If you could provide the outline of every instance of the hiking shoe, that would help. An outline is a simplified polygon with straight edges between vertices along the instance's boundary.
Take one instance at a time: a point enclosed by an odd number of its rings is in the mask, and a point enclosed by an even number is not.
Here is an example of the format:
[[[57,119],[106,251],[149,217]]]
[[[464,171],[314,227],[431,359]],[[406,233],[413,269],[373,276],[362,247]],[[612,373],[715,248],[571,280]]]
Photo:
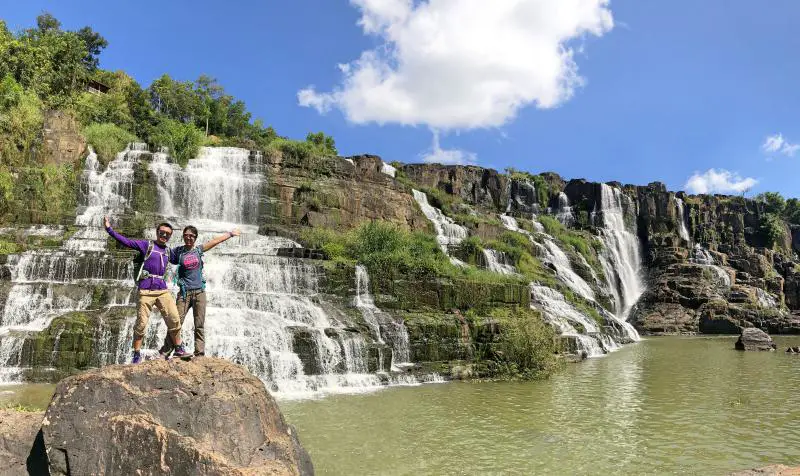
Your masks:
[[[140,363],[142,359],[141,352],[139,351],[134,351],[133,353],[132,364],[136,364]]]
[[[193,355],[188,351],[186,350],[183,344],[179,344],[175,349],[173,355],[176,357],[183,358],[190,357]]]
[[[173,348],[165,345],[159,350],[159,356],[163,358],[165,359],[163,360],[169,360],[170,356],[173,352]]]

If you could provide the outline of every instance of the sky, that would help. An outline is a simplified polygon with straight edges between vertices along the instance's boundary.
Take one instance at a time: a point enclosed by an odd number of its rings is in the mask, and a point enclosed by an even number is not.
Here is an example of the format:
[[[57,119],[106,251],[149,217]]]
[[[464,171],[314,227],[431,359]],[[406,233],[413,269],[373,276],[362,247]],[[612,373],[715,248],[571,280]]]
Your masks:
[[[470,163],[503,171],[508,167],[537,173],[552,170],[563,177],[640,184],[661,181],[670,189],[698,193],[757,193],[776,190],[786,196],[800,196],[800,112],[799,3],[795,0],[669,0],[269,0],[228,2],[141,0],[136,2],[0,0],[0,16],[12,30],[30,27],[43,10],[54,14],[67,30],[89,25],[108,39],[109,47],[101,54],[101,68],[125,70],[145,87],[164,72],[182,81],[208,73],[282,135],[302,139],[309,131],[323,131],[335,138],[340,155],[377,154],[386,161]]]

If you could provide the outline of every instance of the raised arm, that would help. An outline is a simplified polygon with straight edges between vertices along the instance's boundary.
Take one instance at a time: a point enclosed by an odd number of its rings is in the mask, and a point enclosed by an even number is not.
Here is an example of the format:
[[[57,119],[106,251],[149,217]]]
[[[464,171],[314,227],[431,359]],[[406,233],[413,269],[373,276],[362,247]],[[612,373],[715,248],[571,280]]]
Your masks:
[[[124,246],[129,248],[138,250],[142,252],[146,252],[146,241],[138,240],[133,240],[115,231],[111,226],[109,218],[106,215],[104,218],[104,225],[107,232],[118,242]]]
[[[232,231],[218,236],[207,242],[202,245],[203,252],[208,251],[219,244],[229,239],[234,236],[239,236],[241,232],[237,229]]]

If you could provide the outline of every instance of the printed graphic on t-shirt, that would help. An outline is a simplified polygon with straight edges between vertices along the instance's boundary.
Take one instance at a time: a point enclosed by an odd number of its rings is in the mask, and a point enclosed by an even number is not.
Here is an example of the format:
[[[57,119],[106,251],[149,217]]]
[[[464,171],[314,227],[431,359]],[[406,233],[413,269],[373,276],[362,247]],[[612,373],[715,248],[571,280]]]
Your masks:
[[[196,253],[189,253],[185,255],[184,254],[182,266],[187,270],[194,270],[199,268],[200,262],[198,257]]]

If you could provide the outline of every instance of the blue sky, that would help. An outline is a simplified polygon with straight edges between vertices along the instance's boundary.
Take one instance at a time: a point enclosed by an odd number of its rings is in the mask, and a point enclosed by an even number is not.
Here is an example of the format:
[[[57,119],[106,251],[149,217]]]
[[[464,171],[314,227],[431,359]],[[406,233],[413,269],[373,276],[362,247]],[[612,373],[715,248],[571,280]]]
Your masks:
[[[388,161],[419,162],[432,154],[443,160],[468,160],[500,170],[509,167],[535,172],[554,171],[565,177],[639,184],[662,180],[672,190],[682,190],[692,174],[702,174],[692,182],[696,190],[737,190],[735,184],[747,179],[756,181],[749,194],[772,189],[788,196],[799,196],[800,152],[793,145],[800,140],[800,96],[798,92],[800,34],[796,31],[800,2],[789,0],[758,2],[739,0],[666,1],[628,0],[518,0],[514,15],[495,15],[497,3],[471,0],[434,0],[410,4],[405,0],[314,0],[226,2],[223,8],[211,1],[110,2],[90,1],[1,1],[1,16],[12,29],[29,27],[40,12],[49,11],[71,30],[88,24],[107,38],[110,46],[100,56],[103,69],[124,69],[145,86],[165,72],[179,79],[193,79],[203,72],[217,78],[230,93],[244,100],[251,111],[284,135],[301,138],[308,132],[321,130],[334,136],[341,154],[376,153]],[[374,52],[370,60],[354,63],[366,52]],[[349,76],[340,71],[338,64],[350,64]],[[369,72],[384,76],[370,84]],[[433,150],[434,134],[440,147]],[[571,60],[562,54],[571,49]]]

